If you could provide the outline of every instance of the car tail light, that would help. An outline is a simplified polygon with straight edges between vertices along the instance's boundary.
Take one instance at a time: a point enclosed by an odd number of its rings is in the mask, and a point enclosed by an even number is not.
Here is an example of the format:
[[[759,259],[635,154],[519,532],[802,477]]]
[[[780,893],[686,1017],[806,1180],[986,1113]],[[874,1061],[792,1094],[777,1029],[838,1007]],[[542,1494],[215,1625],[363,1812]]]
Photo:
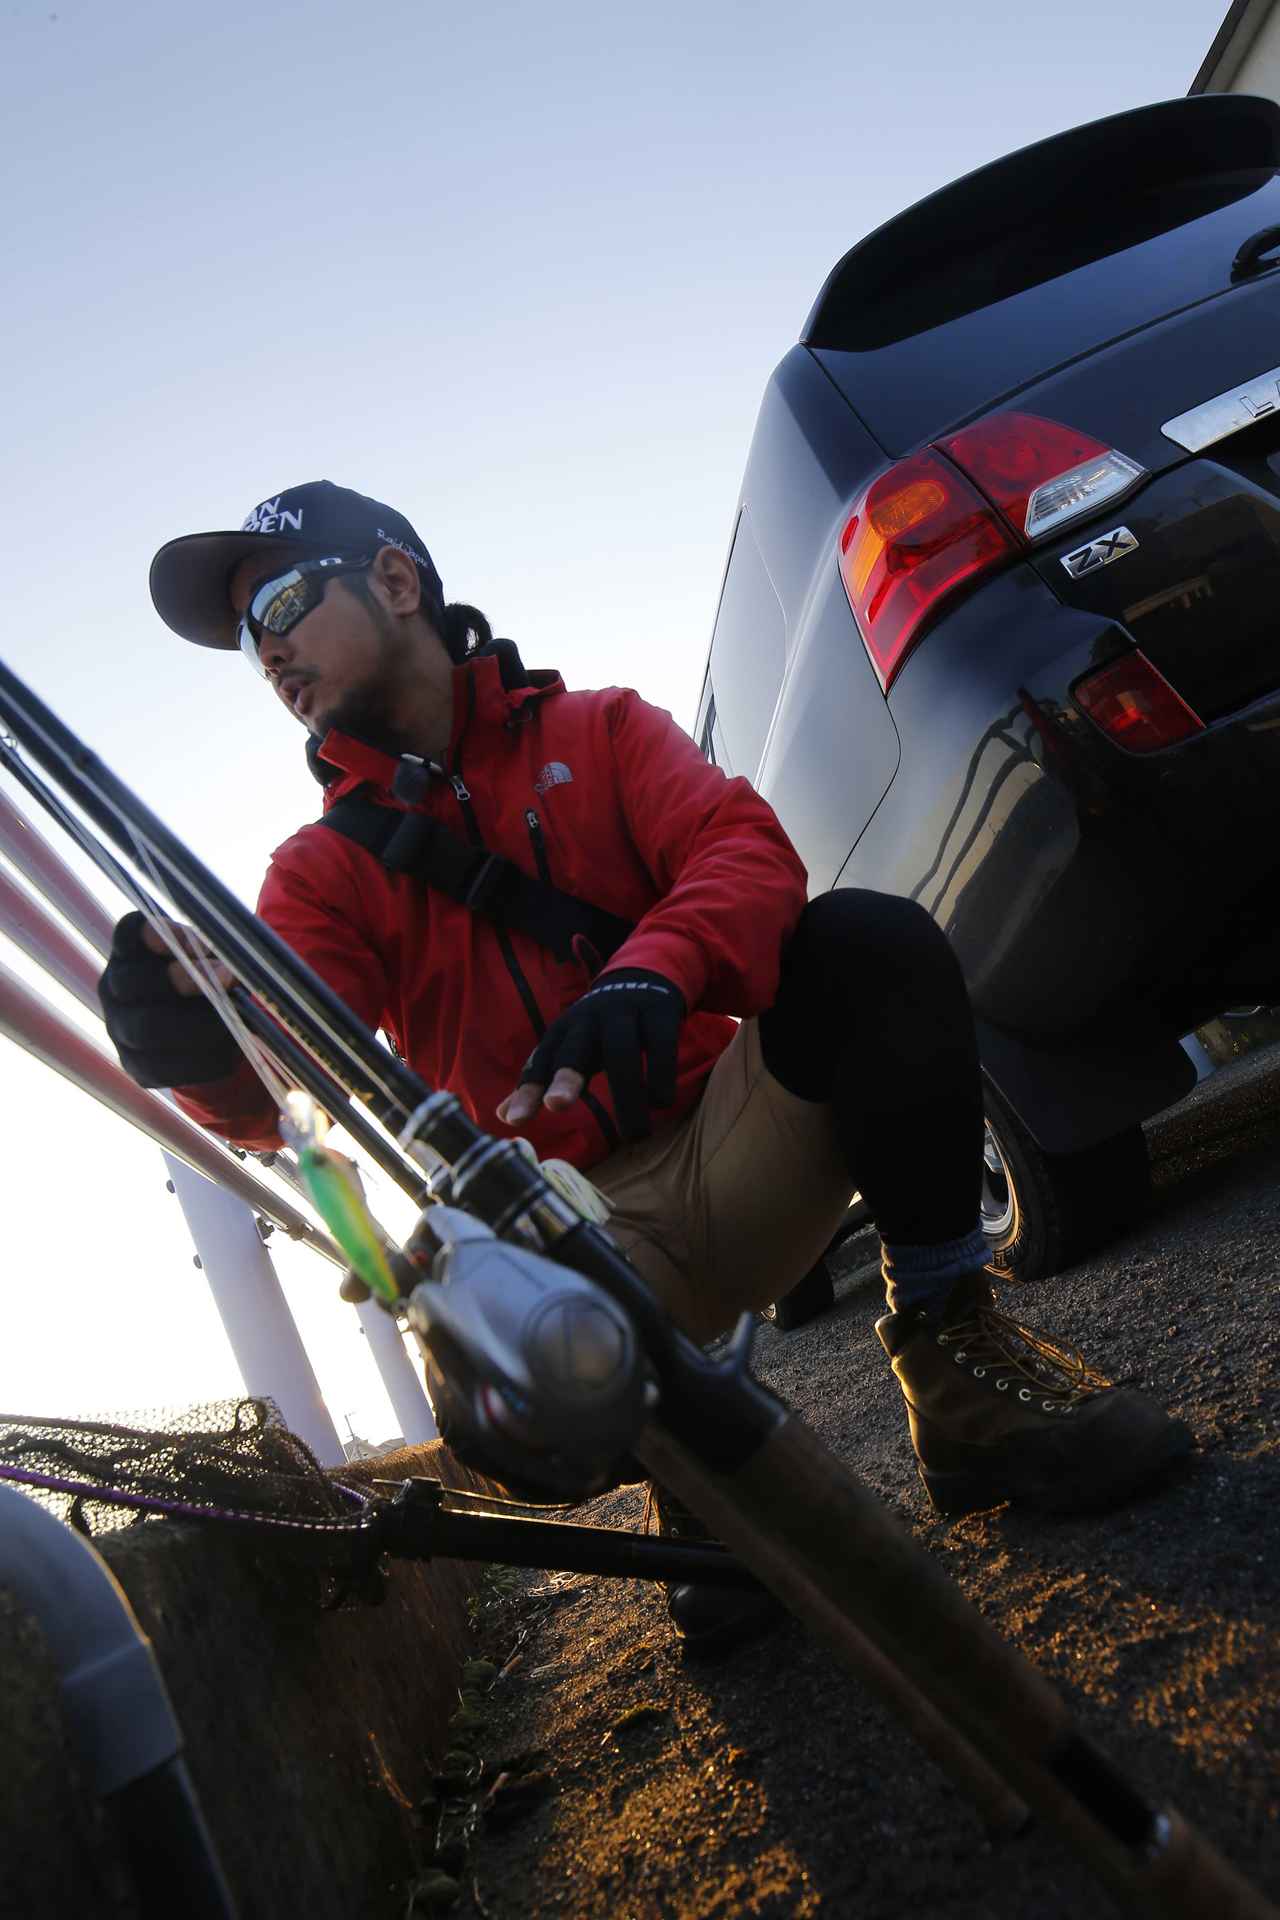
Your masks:
[[[1205,724],[1141,652],[1134,651],[1076,684],[1073,695],[1085,714],[1116,744],[1132,753],[1150,753],[1172,745],[1204,730]]]
[[[1124,455],[1073,429],[1035,416],[1011,412],[991,417],[920,453],[900,461],[876,479],[859,500],[839,539],[840,572],[862,637],[886,693],[918,638],[946,600],[1036,541],[1128,492],[1144,477],[1144,470]]]
[[[865,491],[840,538],[840,570],[849,599],[869,654],[886,692],[929,617],[963,584],[1008,558],[1017,547],[993,510],[950,463],[931,450],[900,461]]]
[[[1144,476],[1144,470],[1118,451],[1056,422],[1019,412],[992,416],[940,443],[942,450],[976,481],[1018,534],[1029,540],[1039,539],[1130,491]]]

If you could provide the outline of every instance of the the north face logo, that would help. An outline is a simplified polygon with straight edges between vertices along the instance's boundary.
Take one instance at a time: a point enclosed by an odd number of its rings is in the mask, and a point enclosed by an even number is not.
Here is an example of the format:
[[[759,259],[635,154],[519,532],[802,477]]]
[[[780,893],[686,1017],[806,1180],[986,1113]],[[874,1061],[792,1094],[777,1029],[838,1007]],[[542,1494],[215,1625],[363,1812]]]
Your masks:
[[[565,763],[554,761],[543,766],[535,781],[534,789],[537,794],[543,794],[556,785],[572,782],[573,776],[571,770]]]
[[[289,530],[301,533],[305,508],[281,509],[282,495],[261,503],[253,509],[242,525],[242,531],[263,534],[282,532]]]

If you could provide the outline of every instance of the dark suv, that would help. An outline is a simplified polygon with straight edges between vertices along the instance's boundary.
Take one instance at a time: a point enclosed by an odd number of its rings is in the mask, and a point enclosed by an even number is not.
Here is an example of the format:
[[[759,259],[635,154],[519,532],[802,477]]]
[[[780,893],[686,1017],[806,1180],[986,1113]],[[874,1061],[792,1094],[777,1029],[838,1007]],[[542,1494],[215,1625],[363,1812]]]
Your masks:
[[[842,258],[767,388],[746,471],[696,728],[705,751],[772,801],[808,866],[812,891],[855,885],[919,899],[945,930],[962,962],[979,1022],[989,1119],[984,1217],[995,1263],[1023,1280],[1051,1271],[1119,1229],[1144,1197],[1148,1176],[1142,1121],[1180,1096],[1195,1078],[1178,1036],[1230,1005],[1280,998],[1280,363],[1280,108],[1260,98],[1206,95],[1137,110],[1060,135],[983,168],[902,213]]]

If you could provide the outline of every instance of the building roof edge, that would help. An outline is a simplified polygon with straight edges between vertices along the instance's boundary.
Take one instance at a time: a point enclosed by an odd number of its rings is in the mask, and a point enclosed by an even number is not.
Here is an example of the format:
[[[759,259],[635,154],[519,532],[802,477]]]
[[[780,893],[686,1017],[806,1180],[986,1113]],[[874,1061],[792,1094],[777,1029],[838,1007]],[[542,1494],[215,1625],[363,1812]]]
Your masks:
[[[1233,0],[1188,91],[1189,95],[1227,91],[1276,0]]]

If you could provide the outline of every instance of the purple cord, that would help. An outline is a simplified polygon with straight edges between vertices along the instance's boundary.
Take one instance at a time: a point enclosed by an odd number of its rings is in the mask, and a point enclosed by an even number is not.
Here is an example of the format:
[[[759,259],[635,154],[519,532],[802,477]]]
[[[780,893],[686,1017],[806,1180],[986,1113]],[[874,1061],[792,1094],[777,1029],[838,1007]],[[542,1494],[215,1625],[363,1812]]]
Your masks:
[[[374,1503],[366,1496],[338,1482],[332,1483],[336,1492],[360,1512],[350,1520],[305,1520],[232,1509],[199,1506],[158,1496],[134,1494],[0,1464],[0,1478],[40,1489],[81,1496],[100,1502],[192,1519],[212,1519],[273,1528],[319,1532],[354,1532],[371,1524],[375,1513]]]

